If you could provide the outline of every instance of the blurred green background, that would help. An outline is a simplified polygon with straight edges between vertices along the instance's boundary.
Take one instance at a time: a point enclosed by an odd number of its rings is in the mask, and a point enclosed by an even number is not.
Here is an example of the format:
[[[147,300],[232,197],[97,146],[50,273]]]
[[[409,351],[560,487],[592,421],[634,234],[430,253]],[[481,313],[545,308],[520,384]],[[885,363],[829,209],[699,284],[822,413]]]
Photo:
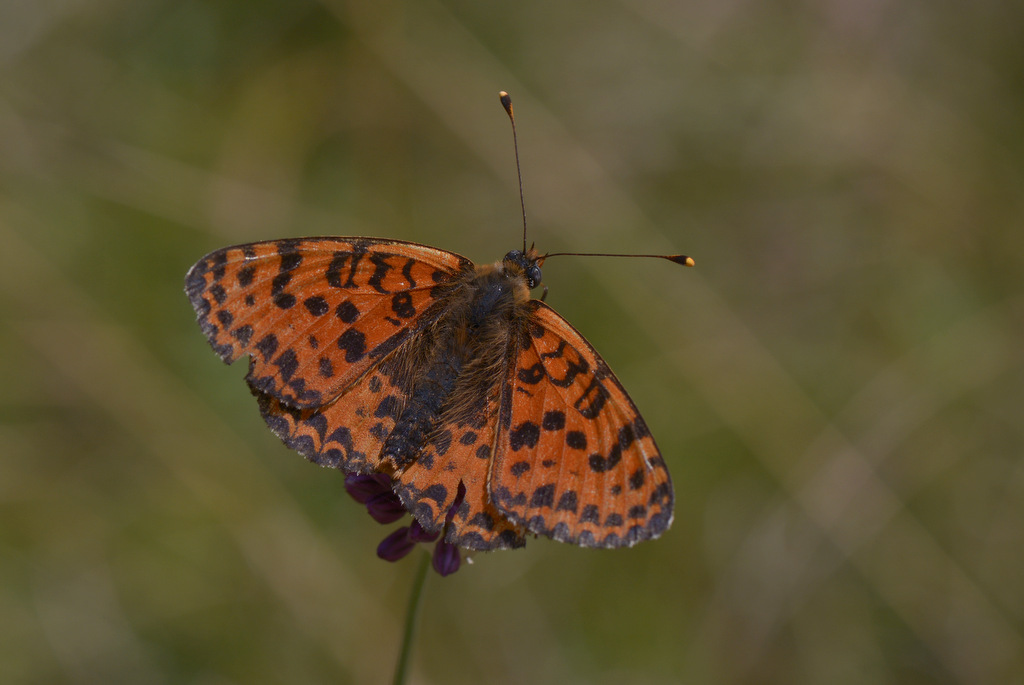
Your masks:
[[[647,0],[486,3],[475,1],[51,0],[0,4],[0,608],[0,681],[7,683],[371,683],[389,680],[415,562],[383,563],[373,549],[387,532],[343,493],[341,475],[305,464],[266,429],[243,382],[244,364],[223,367],[201,336],[181,287],[186,269],[204,253],[227,244],[298,235],[373,235],[424,242],[488,262],[520,244],[520,218],[510,130],[495,94],[505,88],[515,99],[531,237],[541,250],[684,252],[697,259],[696,270],[661,263],[563,257],[545,265],[548,300],[600,349],[646,417],[672,469],[678,501],[674,527],[659,540],[623,552],[590,551],[536,539],[520,551],[477,555],[453,577],[429,576],[411,680],[421,683],[1024,683],[1024,42],[1024,6],[995,0],[965,3],[889,0],[776,3]]]

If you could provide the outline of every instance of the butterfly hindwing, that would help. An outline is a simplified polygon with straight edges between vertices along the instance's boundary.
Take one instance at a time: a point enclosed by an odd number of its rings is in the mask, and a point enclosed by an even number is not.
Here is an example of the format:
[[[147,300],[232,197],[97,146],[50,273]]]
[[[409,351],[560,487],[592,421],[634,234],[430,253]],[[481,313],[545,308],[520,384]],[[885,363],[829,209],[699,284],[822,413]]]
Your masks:
[[[307,459],[325,467],[338,468],[350,473],[391,472],[391,465],[382,463],[381,450],[409,397],[412,378],[403,371],[409,346],[407,342],[366,373],[361,379],[336,398],[320,407],[303,409],[290,407],[271,395],[255,392],[263,418],[277,436]]]
[[[490,495],[499,511],[529,532],[588,547],[625,547],[661,534],[672,521],[673,493],[668,471],[657,447],[633,402],[597,352],[566,320],[537,299],[526,304],[532,311],[528,333],[508,374],[508,383],[500,420],[502,427],[491,466]]]
[[[278,240],[225,248],[205,256],[188,273],[185,287],[203,330],[215,350],[227,363],[250,354],[249,384],[254,391],[268,395],[290,408],[303,409],[321,406],[360,379],[365,372],[399,346],[422,322],[424,312],[438,299],[440,291],[473,265],[466,259],[453,253],[413,243],[365,238],[311,238]]]

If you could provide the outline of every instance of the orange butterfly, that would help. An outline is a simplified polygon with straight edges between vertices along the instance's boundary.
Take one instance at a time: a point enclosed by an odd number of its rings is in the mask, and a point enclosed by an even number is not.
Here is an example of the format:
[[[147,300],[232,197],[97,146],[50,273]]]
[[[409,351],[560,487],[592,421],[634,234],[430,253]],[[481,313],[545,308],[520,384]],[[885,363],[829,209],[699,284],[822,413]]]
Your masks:
[[[358,474],[386,474],[402,504],[427,534],[444,531],[445,542],[476,551],[520,547],[529,533],[588,547],[621,547],[659,536],[672,521],[673,491],[664,460],[633,402],[601,357],[574,327],[529,291],[540,284],[543,257],[535,250],[513,250],[493,264],[478,265],[454,253],[410,242],[360,237],[320,237],[271,241],[223,248],[199,260],[186,275],[186,290],[204,333],[225,363],[248,355],[251,362],[247,380],[268,426],[289,446],[313,462]],[[669,258],[692,266],[689,257]]]

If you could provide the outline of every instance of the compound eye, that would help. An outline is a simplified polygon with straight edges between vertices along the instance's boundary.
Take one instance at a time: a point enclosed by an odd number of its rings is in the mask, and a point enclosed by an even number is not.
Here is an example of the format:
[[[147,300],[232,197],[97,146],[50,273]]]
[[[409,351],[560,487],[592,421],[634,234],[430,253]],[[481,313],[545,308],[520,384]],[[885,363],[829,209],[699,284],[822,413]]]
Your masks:
[[[528,280],[528,284],[531,289],[540,284],[542,277],[541,269],[536,265],[532,265],[526,269],[526,275]]]
[[[523,257],[523,253],[518,250],[513,250],[508,252],[502,261],[508,261],[516,263],[521,263]]]

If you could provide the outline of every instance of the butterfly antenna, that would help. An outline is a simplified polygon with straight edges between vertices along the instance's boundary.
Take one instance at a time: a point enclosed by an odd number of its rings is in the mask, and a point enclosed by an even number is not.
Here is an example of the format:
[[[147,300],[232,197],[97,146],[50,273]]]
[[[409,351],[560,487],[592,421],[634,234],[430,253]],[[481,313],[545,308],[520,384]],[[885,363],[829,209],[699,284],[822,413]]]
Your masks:
[[[542,256],[541,261],[554,256],[579,256],[612,257],[660,258],[688,267],[692,267],[696,264],[690,256],[682,255],[633,254],[596,253],[561,252],[563,253],[549,253]]]
[[[515,121],[511,99],[507,91],[499,91],[499,98],[509,117],[512,128],[518,181],[523,223],[523,252],[526,253],[526,232],[527,226],[523,185],[519,156]],[[540,262],[552,256],[589,256],[657,258],[664,259],[685,266],[691,267],[696,264],[691,257],[684,255],[622,254],[562,252],[564,253],[549,253],[540,258]]]
[[[522,177],[518,152],[518,148],[515,123],[511,99],[509,95],[506,91],[499,91],[499,97],[501,102],[510,119],[513,133],[513,140],[517,173],[519,184],[519,190],[523,223],[523,252],[526,253],[526,216]]]

